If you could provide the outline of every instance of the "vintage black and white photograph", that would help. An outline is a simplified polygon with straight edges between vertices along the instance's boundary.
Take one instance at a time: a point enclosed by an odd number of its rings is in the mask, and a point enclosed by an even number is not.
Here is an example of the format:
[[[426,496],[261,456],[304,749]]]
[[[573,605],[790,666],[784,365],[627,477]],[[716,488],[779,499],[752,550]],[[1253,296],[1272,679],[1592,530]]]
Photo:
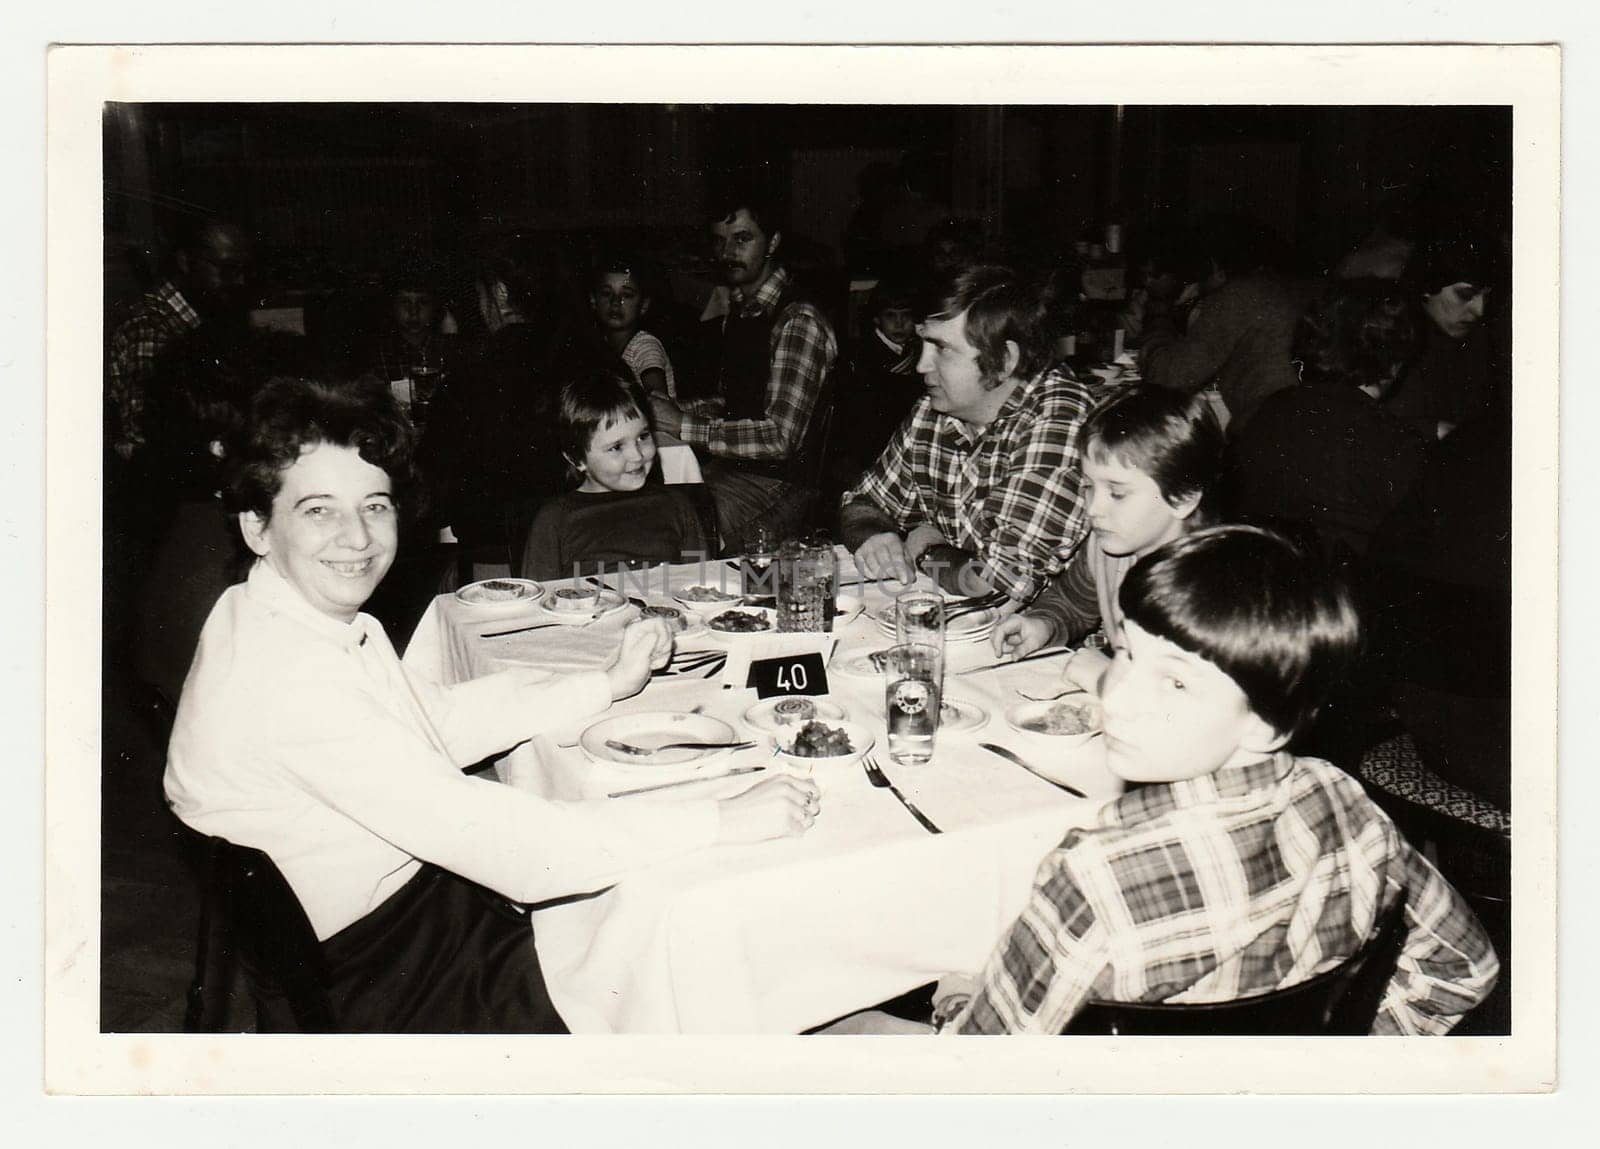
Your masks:
[[[99,1035],[497,1035],[797,1037],[786,1058],[874,1034],[971,1057],[967,1034],[1148,1041],[1171,1037],[1402,1038],[1416,1063],[1478,1038],[1487,1050],[1548,1029],[1551,958],[1544,946],[1549,910],[1513,904],[1513,859],[1553,858],[1552,842],[1512,831],[1528,807],[1547,813],[1554,766],[1514,754],[1513,719],[1553,731],[1553,714],[1514,707],[1514,571],[1523,548],[1553,548],[1552,507],[1513,526],[1513,443],[1553,415],[1555,379],[1523,343],[1553,339],[1553,318],[1517,310],[1519,138],[1550,129],[1509,90],[1437,99],[1124,99],[1122,93],[973,100],[714,99],[652,99],[500,97],[321,99],[106,95],[92,147],[101,231],[99,700],[93,999],[77,1014]]]

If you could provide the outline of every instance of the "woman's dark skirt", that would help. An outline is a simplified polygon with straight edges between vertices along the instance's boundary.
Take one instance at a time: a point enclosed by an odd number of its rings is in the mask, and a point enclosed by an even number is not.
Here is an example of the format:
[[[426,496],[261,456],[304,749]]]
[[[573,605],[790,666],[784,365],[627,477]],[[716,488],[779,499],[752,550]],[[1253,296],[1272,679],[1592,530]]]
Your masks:
[[[334,1015],[340,1032],[395,1033],[567,1033],[567,1029],[548,996],[527,914],[496,894],[437,867],[428,864],[378,908],[323,942]]]

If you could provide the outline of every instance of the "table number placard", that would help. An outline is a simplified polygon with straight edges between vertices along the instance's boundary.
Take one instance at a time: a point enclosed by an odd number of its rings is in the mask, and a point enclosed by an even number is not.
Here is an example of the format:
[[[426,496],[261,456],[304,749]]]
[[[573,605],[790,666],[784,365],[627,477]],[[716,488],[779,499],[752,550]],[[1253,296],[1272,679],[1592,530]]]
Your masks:
[[[746,686],[755,688],[760,699],[788,695],[824,695],[829,693],[826,667],[821,653],[814,652],[751,660]]]

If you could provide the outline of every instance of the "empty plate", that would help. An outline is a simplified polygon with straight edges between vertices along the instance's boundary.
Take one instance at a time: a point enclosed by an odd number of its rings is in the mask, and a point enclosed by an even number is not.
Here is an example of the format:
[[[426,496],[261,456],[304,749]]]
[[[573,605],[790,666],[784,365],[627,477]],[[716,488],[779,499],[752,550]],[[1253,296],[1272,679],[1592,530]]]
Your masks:
[[[677,749],[653,751],[653,748],[676,742],[733,742],[738,740],[733,727],[717,719],[698,714],[653,712],[620,715],[597,722],[582,733],[578,743],[591,759],[613,765],[648,767],[687,766],[725,754],[724,750]],[[610,747],[607,742],[625,743],[653,753],[633,754]]]

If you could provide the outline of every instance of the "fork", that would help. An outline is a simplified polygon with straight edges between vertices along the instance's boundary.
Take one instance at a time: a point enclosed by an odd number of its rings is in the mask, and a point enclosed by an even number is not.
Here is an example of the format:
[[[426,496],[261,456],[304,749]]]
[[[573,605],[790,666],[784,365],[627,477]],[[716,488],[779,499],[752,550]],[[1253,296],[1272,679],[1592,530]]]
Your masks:
[[[608,739],[604,744],[609,748],[619,752],[637,756],[646,756],[673,749],[716,750],[724,749],[735,750],[752,748],[756,743],[749,740],[730,742],[685,741],[671,742],[653,747],[642,747],[618,740]]]
[[[966,615],[989,610],[1002,604],[1010,597],[1000,591],[983,596],[977,596],[967,600],[953,609],[946,612],[944,617],[946,622]]]
[[[936,834],[942,833],[939,827],[928,818],[912,803],[900,791],[887,777],[873,759],[866,755],[862,760],[865,772],[870,782],[876,788],[887,788],[928,832]]]
[[[1070,686],[1053,694],[1037,696],[1017,688],[1016,693],[1026,700],[1037,702],[1051,702],[1068,695],[1087,693],[1082,688],[1075,686]]]

